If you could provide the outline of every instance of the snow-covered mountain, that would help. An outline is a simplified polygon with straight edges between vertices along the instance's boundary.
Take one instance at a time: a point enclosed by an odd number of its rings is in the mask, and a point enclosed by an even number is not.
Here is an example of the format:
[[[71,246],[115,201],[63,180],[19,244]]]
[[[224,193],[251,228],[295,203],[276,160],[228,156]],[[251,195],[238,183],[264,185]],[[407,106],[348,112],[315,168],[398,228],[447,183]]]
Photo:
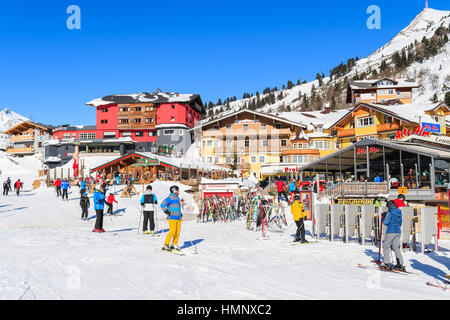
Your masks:
[[[4,135],[3,132],[16,125],[24,121],[29,120],[29,119],[14,112],[8,108],[4,108],[4,109],[0,111],[0,150],[5,150],[9,142],[9,137],[8,135]]]
[[[409,25],[384,46],[365,58],[358,60],[352,70],[343,76],[330,81],[330,77],[323,78],[323,84],[320,88],[318,80],[295,86],[289,89],[274,91],[273,93],[277,99],[275,103],[267,104],[257,110],[265,112],[273,112],[286,111],[286,108],[298,111],[304,111],[301,107],[302,95],[310,96],[312,87],[316,87],[316,93],[325,98],[328,89],[336,84],[340,83],[340,97],[342,102],[346,92],[345,79],[351,79],[357,75],[370,74],[372,70],[378,70],[384,61],[390,65],[392,56],[403,49],[422,41],[423,37],[430,39],[441,26],[450,30],[450,11],[442,11],[427,8],[422,11]],[[421,63],[416,62],[409,66],[400,74],[396,74],[396,78],[414,78],[422,88],[414,91],[414,102],[421,103],[429,102],[436,92],[439,100],[444,100],[445,93],[450,87],[450,42],[447,42],[437,55],[425,60]],[[222,115],[247,107],[251,100],[255,101],[258,97],[254,96],[250,98],[229,102],[229,106],[221,105],[213,107],[213,112],[224,110]],[[322,109],[330,104],[325,103],[314,108]],[[259,99],[265,98],[269,94],[260,94]],[[283,98],[278,99],[281,92]]]

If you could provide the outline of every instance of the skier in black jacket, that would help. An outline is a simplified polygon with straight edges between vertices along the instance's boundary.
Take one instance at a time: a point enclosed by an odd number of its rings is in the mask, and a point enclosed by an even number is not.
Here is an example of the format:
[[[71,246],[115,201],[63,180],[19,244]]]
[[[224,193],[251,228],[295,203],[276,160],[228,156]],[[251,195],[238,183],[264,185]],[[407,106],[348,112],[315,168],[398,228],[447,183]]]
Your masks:
[[[87,220],[88,214],[88,209],[90,206],[90,201],[88,197],[87,193],[83,193],[81,197],[80,204],[80,205],[82,209],[82,214],[81,219],[83,220]]]
[[[6,196],[8,195],[9,189],[9,185],[7,179],[3,184],[3,195]]]

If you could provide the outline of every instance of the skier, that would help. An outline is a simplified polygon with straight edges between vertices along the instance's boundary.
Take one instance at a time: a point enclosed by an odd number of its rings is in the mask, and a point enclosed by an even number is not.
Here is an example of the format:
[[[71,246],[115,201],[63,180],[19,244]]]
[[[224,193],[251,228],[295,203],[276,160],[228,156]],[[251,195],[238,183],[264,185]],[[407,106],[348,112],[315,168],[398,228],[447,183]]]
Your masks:
[[[56,190],[57,197],[61,196],[61,181],[58,177],[54,183]]]
[[[20,190],[22,187],[23,189],[23,184],[20,180],[19,178],[15,183],[14,186],[17,196],[19,196]]]
[[[152,193],[152,188],[150,185],[146,187],[146,191],[143,195],[140,201],[140,203],[142,207],[144,219],[143,220],[143,233],[148,235],[148,231],[147,227],[149,223],[150,229],[150,234],[154,234],[155,225],[154,218],[154,205],[158,203],[157,200],[156,196]]]
[[[7,182],[8,182],[9,192],[13,191],[12,190],[11,186],[12,180],[11,181],[10,177],[8,177]]]
[[[82,195],[86,192],[87,184],[85,180],[86,179],[81,178],[80,187],[80,194]]]
[[[405,201],[405,196],[403,194],[399,194],[397,198],[398,199],[393,200],[395,203],[396,204],[397,208],[406,207],[407,205]]]
[[[90,201],[88,197],[87,193],[83,193],[81,196],[80,205],[82,209],[82,213],[81,218],[83,220],[87,220],[88,214],[88,209],[90,206]]]
[[[390,270],[394,269],[395,270],[405,271],[405,268],[403,264],[403,259],[401,254],[400,245],[401,232],[402,218],[402,214],[400,210],[396,206],[395,200],[387,202],[388,212],[382,214],[383,218],[383,223],[387,226],[386,235],[383,246],[383,258],[384,262],[381,266],[382,268]],[[391,249],[395,252],[397,263],[394,267],[391,263],[390,251]]]
[[[294,201],[291,206],[291,210],[295,223],[297,226],[296,236],[294,242],[307,243],[309,242],[305,239],[305,230],[304,221],[306,217],[306,213],[305,213],[303,204],[300,200],[300,196],[296,195],[294,199]]]
[[[182,249],[177,245],[179,238],[182,218],[181,205],[179,197],[179,188],[176,186],[172,186],[170,189],[170,194],[160,205],[165,214],[167,214],[169,222],[169,231],[166,237],[164,244],[163,250],[176,250],[178,251]],[[171,239],[172,241],[172,245],[170,245]]]
[[[104,203],[105,199],[103,194],[99,185],[96,185],[96,189],[93,196],[94,205],[94,209],[96,212],[96,219],[95,226],[93,232],[105,232],[103,228],[103,219]]]
[[[113,193],[110,193],[106,201],[106,203],[108,207],[107,214],[113,214],[113,202],[118,203],[115,198]]]
[[[62,196],[62,200],[64,200],[64,197],[67,201],[68,199],[68,189],[71,188],[69,183],[67,179],[63,179],[62,183],[61,181]]]
[[[292,179],[289,185],[289,192],[291,196],[293,196],[296,190],[296,184],[294,179]]]
[[[6,179],[3,184],[3,195],[6,196],[8,195],[9,189],[8,181]]]
[[[281,195],[284,195],[286,200],[287,201],[288,201],[288,197],[284,188],[286,188],[285,182],[281,181],[281,177],[278,177],[278,181],[276,183],[278,193],[278,197],[279,197],[281,201],[282,199]]]

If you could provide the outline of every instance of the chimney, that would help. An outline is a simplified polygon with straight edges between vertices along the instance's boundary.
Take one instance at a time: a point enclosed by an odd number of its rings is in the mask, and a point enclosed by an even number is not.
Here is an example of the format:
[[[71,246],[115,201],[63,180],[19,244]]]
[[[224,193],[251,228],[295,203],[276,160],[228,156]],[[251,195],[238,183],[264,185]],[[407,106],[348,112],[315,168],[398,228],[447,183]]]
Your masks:
[[[178,91],[176,94],[177,98],[179,95]]]

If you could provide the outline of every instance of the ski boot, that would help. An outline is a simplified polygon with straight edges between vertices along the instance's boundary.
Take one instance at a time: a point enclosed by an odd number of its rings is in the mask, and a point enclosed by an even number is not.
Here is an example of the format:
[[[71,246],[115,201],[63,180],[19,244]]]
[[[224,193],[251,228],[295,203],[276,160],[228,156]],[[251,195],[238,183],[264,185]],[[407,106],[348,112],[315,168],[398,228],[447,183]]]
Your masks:
[[[296,243],[300,242],[300,239],[299,238],[295,238],[294,241],[294,243]]]
[[[391,271],[393,270],[393,266],[390,264],[381,263],[379,266],[380,269]]]
[[[300,241],[302,242],[300,243],[304,244],[309,243],[306,239],[304,239]]]
[[[102,228],[98,230],[101,230],[98,232],[104,233],[106,231]]]
[[[393,270],[405,272],[406,270],[405,266],[401,265],[402,264],[398,264],[394,266],[393,269]]]
[[[169,245],[164,244],[164,246],[162,248],[163,251],[171,251],[171,247],[170,249]]]
[[[153,236],[155,235],[155,232],[154,231],[150,231],[150,235]]]
[[[146,230],[142,232],[144,233],[143,234],[147,235],[148,234],[150,233]]]
[[[177,252],[181,251],[181,248],[177,245],[171,246],[172,248],[172,250],[177,251],[179,251]]]
[[[96,228],[91,232],[101,233],[101,230]]]

